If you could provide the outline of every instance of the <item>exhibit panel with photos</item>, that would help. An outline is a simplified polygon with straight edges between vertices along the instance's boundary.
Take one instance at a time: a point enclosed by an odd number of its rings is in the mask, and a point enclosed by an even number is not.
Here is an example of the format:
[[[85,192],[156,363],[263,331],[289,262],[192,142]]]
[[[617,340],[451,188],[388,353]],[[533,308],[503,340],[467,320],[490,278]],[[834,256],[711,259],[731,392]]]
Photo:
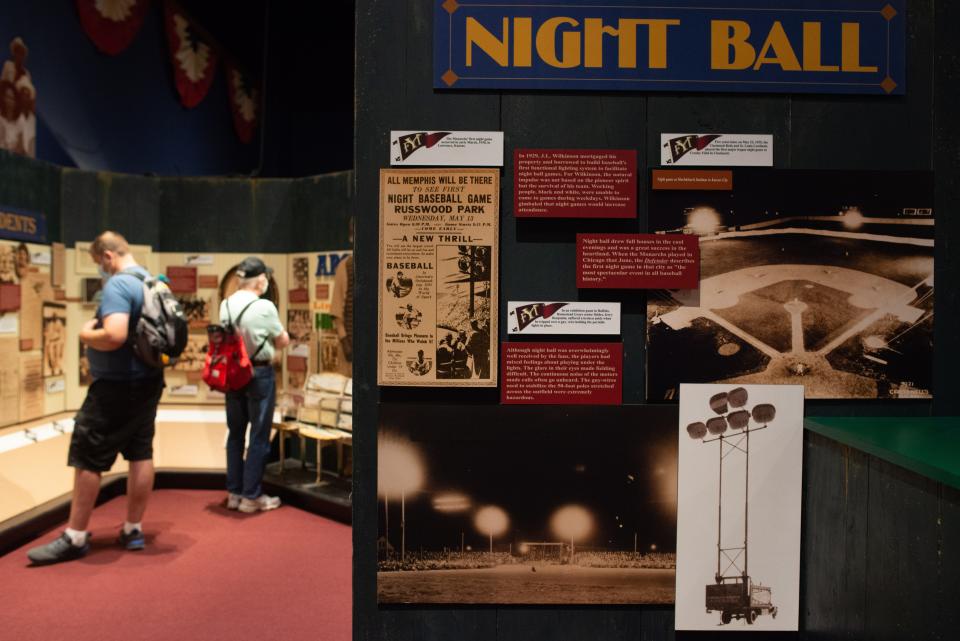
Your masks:
[[[732,187],[723,190],[659,189],[656,169],[649,200],[650,228],[658,233],[696,235],[700,244],[700,285],[698,290],[661,291],[648,298],[647,398],[653,402],[673,398],[681,382],[803,384],[807,398],[931,398],[933,393],[934,240],[933,175],[928,172],[877,172],[738,169],[732,170]]]
[[[677,536],[676,629],[681,630],[738,630],[745,629],[794,631],[798,629],[800,595],[801,484],[803,449],[803,386],[788,385],[683,384],[680,389]]]
[[[676,407],[663,406],[584,407],[434,406],[390,404],[381,406],[378,446],[378,599],[380,603],[453,604],[611,604],[673,603],[674,593],[677,490]],[[591,438],[583,440],[584,426],[590,424]]]

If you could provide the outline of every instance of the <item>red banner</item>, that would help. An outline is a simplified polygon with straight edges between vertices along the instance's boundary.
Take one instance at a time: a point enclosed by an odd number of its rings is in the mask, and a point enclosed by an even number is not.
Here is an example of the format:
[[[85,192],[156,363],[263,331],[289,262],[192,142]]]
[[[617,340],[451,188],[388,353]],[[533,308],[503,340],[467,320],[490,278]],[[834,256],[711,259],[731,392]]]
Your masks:
[[[577,234],[577,287],[583,289],[599,288],[616,289],[696,289],[699,285],[699,242],[697,236],[678,234]]]
[[[212,44],[200,31],[195,23],[190,20],[174,2],[167,0],[164,5],[165,25],[172,64],[174,68],[175,82],[182,103],[185,107],[192,108],[201,102],[206,95],[214,77],[218,56]]]
[[[83,29],[99,51],[109,55],[117,55],[128,47],[140,29],[150,5],[150,0],[116,0],[109,2],[94,0],[76,0],[76,6]]]
[[[244,143],[250,143],[258,124],[259,106],[259,92],[255,86],[251,76],[226,60],[225,67],[227,75],[229,98],[235,130],[240,140]]]
[[[505,404],[573,404],[620,405],[622,397],[622,372],[623,348],[621,343],[582,343],[518,342],[501,344],[502,367],[501,402]]]

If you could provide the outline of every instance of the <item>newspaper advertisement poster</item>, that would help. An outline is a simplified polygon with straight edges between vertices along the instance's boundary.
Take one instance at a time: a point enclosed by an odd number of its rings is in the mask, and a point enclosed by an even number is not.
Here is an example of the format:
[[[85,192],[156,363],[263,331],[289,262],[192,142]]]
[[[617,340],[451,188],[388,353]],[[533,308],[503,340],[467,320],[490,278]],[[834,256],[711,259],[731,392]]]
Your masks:
[[[498,255],[499,203],[499,169],[382,169],[380,185],[380,243],[378,297],[378,385],[400,386],[496,387],[497,383]]]

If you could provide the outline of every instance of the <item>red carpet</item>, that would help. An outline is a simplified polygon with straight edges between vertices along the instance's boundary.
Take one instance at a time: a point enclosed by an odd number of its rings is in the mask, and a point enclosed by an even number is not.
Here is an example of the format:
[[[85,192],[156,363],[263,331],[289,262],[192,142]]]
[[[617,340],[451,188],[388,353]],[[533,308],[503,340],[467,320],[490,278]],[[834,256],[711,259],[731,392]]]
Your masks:
[[[60,639],[72,641],[177,641],[193,639],[208,641],[297,641],[301,640],[348,641],[351,637],[351,528],[287,506],[267,513],[248,515],[227,511],[222,505],[224,492],[165,490],[155,492],[143,523],[148,547],[142,552],[126,552],[113,543],[124,518],[125,498],[113,499],[95,510],[91,523],[93,537],[89,554],[80,560],[44,567],[30,567],[25,555],[27,548],[53,539],[62,528],[0,559],[0,638],[21,641]]]

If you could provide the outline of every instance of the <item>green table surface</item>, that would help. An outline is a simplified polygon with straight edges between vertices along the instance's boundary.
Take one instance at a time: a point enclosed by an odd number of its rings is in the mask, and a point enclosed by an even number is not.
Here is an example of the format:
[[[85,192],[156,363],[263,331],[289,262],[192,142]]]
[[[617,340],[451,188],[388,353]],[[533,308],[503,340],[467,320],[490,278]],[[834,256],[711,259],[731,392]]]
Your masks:
[[[960,417],[807,417],[804,428],[855,448],[956,488],[960,489]]]

